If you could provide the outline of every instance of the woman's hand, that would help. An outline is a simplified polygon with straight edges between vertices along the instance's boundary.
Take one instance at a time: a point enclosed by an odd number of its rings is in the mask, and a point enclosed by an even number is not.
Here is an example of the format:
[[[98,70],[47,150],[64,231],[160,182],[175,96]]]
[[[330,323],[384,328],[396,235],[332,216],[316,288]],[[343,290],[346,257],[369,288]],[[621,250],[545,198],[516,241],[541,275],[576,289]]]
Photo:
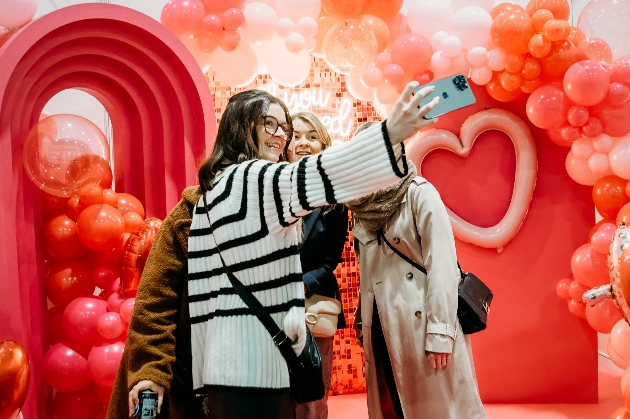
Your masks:
[[[129,393],[128,403],[129,405],[129,417],[132,417],[134,413],[136,405],[140,404],[139,403],[139,393],[144,390],[151,390],[158,394],[158,402],[157,413],[159,414],[161,410],[162,403],[165,390],[162,386],[152,381],[148,380],[144,380],[139,382],[133,387]]]
[[[387,120],[386,125],[391,144],[394,145],[398,144],[417,133],[421,129],[437,122],[437,118],[426,119],[423,117],[439,103],[439,97],[436,97],[424,106],[420,107],[421,100],[436,88],[433,86],[429,86],[422,89],[412,96],[413,91],[419,84],[416,80],[408,84],[395,104]]]
[[[427,354],[430,366],[434,369],[437,370],[445,368],[450,360],[451,354],[449,353],[445,353],[427,352]]]

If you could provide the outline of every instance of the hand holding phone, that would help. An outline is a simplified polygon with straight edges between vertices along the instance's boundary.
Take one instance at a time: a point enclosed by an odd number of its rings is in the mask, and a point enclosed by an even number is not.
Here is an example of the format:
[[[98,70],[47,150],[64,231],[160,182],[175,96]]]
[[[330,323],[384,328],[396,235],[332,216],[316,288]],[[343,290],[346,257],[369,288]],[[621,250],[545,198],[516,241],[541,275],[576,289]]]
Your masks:
[[[424,116],[425,119],[431,119],[447,113],[476,103],[476,99],[470,87],[466,78],[463,74],[457,74],[414,88],[413,95],[422,89],[432,85],[435,89],[421,100],[420,106],[425,105],[438,96],[440,100],[435,107]]]

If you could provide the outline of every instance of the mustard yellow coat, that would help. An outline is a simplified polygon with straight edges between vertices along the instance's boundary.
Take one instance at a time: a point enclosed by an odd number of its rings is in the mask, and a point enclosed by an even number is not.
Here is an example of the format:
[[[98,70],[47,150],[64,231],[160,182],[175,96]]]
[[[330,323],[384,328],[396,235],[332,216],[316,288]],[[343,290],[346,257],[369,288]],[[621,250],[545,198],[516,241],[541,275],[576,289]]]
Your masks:
[[[354,236],[359,242],[361,282],[361,313],[363,328],[369,418],[383,419],[377,382],[376,366],[371,343],[371,328],[374,298],[376,302],[405,419],[487,419],[478,391],[469,337],[463,334],[456,315],[459,274],[454,239],[448,215],[436,189],[423,178],[417,177],[412,183],[398,209],[388,220],[383,229],[386,239],[401,252],[426,269],[428,276],[405,261],[373,234],[365,231],[359,224],[354,229]],[[426,351],[452,353],[450,362],[444,370],[436,372],[429,365]]]

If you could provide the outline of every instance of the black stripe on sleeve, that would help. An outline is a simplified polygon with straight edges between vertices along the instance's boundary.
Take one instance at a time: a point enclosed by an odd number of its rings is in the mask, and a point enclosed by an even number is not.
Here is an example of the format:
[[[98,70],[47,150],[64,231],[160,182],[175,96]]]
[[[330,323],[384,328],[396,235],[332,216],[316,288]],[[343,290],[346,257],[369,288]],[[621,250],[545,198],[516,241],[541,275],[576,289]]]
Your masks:
[[[321,161],[322,156],[320,153],[317,158],[317,168],[322,180],[324,187],[326,200],[329,204],[333,204],[337,203],[334,192],[334,188],[323,167]]]
[[[238,308],[240,309],[218,310],[213,313],[211,313],[201,316],[190,318],[190,324],[197,324],[205,322],[215,317],[227,317],[249,315],[254,315],[249,308]],[[293,307],[304,307],[304,299],[294,299],[284,303],[265,307],[270,314],[288,311]]]
[[[272,181],[274,200],[276,206],[276,210],[278,217],[279,222],[283,227],[287,227],[292,224],[285,221],[284,214],[282,197],[280,193],[279,182],[279,178],[282,172],[287,166],[287,164],[282,164],[280,167],[276,168]]]
[[[392,168],[394,172],[397,176],[402,178],[406,176],[408,172],[408,167],[404,148],[404,144],[401,143],[402,151],[402,155],[403,171],[401,172],[398,167],[398,166],[393,149],[386,126],[387,119],[381,123],[381,129],[383,137]]]
[[[306,190],[306,165],[310,157],[303,157],[298,164],[297,175],[296,179],[297,183],[297,189],[299,204],[304,210],[311,211],[316,208],[310,206],[307,199]]]
[[[230,174],[227,176],[225,188],[223,192],[217,196],[214,200],[209,203],[207,207],[198,205],[196,209],[196,214],[204,214],[209,211],[215,206],[226,199],[230,195],[236,170],[232,170]],[[203,202],[202,198],[199,202]]]

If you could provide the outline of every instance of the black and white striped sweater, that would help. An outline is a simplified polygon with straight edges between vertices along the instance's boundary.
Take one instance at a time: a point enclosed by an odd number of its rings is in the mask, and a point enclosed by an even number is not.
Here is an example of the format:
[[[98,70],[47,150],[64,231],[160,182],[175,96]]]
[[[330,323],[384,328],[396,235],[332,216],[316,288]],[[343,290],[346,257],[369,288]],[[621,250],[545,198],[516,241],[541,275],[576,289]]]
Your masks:
[[[206,194],[207,208],[202,197],[195,208],[188,243],[188,297],[192,331],[193,381],[195,389],[208,385],[260,388],[289,388],[289,376],[285,361],[266,330],[233,289],[224,271],[215,246],[215,238],[218,243],[224,260],[241,282],[245,284],[268,310],[274,319],[292,340],[305,334],[304,295],[295,221],[317,207],[358,198],[395,183],[406,174],[406,161],[402,159],[402,171],[397,165],[395,155],[401,146],[391,147],[384,123],[367,130],[341,146],[330,148],[318,155],[305,158],[294,164],[278,163],[256,160],[229,167],[218,178],[213,189]],[[214,238],[209,234],[207,211],[213,224]]]

